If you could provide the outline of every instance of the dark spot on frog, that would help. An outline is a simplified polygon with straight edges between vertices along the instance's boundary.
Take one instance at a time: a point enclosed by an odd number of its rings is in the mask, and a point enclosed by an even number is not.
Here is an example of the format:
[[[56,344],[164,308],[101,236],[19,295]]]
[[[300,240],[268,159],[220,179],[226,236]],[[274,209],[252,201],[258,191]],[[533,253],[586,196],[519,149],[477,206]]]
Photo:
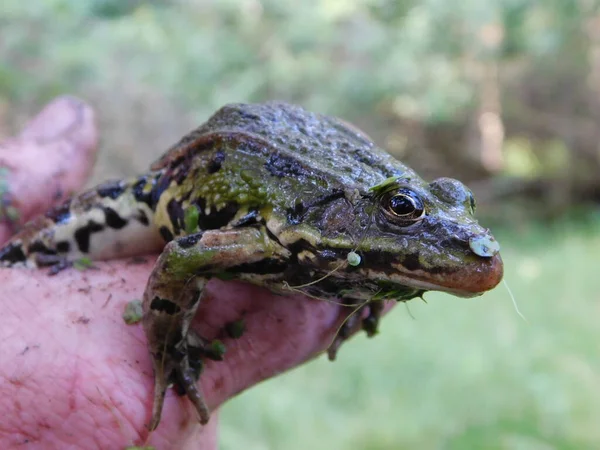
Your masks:
[[[317,198],[308,205],[304,205],[300,200],[295,204],[294,208],[288,208],[287,215],[288,222],[293,225],[301,223],[308,212],[312,208],[319,207],[343,198],[345,197],[344,191],[340,189],[333,189],[332,192],[327,193],[318,198]],[[351,207],[344,201],[345,210],[347,210]]]
[[[352,156],[356,161],[364,164],[369,166],[373,166],[375,162],[372,154],[368,150],[361,148],[355,148],[350,152]]]
[[[143,210],[139,209],[138,209],[136,218],[142,225],[147,226],[149,225],[149,220],[146,214]]]
[[[84,325],[89,323],[91,319],[87,317],[83,316],[79,316],[74,322],[74,323],[79,324],[84,324]]]
[[[298,201],[293,208],[288,208],[287,213],[287,219],[289,224],[294,225],[301,223],[303,216],[305,212],[305,208],[302,202]]]
[[[228,202],[224,207],[217,211],[216,208],[212,208],[209,214],[205,214],[206,208],[206,203],[203,198],[199,198],[195,202],[199,210],[198,225],[199,229],[206,230],[218,229],[230,223],[237,213],[239,209],[239,205],[235,202]]]
[[[153,186],[149,195],[149,200],[148,205],[154,210],[159,201],[160,197],[169,186],[171,182],[171,178],[167,175],[163,175],[156,181],[154,186]]]
[[[386,273],[390,273],[396,271],[392,266],[393,263],[403,262],[398,260],[398,256],[392,253],[387,252],[383,251],[362,251],[361,254],[364,264],[364,265],[368,265],[369,268]]]
[[[171,199],[167,205],[166,210],[171,222],[173,226],[174,233],[177,235],[185,227],[184,220],[184,211],[180,203],[175,199]]]
[[[303,250],[308,250],[314,253],[316,252],[316,248],[306,240],[304,239],[299,239],[299,240],[289,245],[288,244],[288,248],[294,256],[301,252]]]
[[[112,182],[107,182],[97,187],[96,190],[98,195],[103,198],[108,197],[112,199],[116,199],[123,194],[126,188],[126,184],[121,181],[110,181]]]
[[[316,199],[315,201],[311,203],[311,207],[317,206],[321,206],[334,201],[345,197],[344,191],[340,189],[332,189],[332,192],[324,194],[324,195]]]
[[[273,153],[269,158],[265,164],[265,167],[270,174],[279,178],[288,177],[300,177],[310,175],[311,172],[304,167],[297,159],[277,153]]]
[[[139,202],[146,204],[152,208],[155,203],[154,200],[158,201],[158,197],[155,192],[157,188],[153,188],[150,192],[145,192],[144,189],[148,182],[148,177],[143,175],[132,187],[132,191],[136,200]]]
[[[90,245],[90,238],[92,233],[98,232],[103,230],[104,226],[93,221],[89,221],[87,225],[80,228],[75,231],[74,236],[78,246],[79,250],[83,253],[88,253]]]
[[[201,238],[203,234],[204,233],[194,233],[194,234],[182,237],[177,239],[177,242],[180,247],[186,249],[194,246]]]
[[[54,221],[55,223],[60,224],[66,222],[71,216],[70,205],[68,201],[64,203],[49,210],[45,215],[48,218]]]
[[[159,230],[159,232],[161,236],[165,241],[165,242],[169,242],[173,240],[174,237],[172,233],[169,229],[169,228],[165,226],[161,226]]]
[[[28,253],[37,253],[49,255],[56,255],[57,251],[55,250],[50,249],[44,244],[40,241],[35,240],[28,248]]]
[[[222,150],[218,150],[213,156],[211,160],[208,162],[207,167],[207,172],[210,174],[214,173],[221,169],[223,163],[225,159],[225,154]]]
[[[114,229],[121,229],[127,225],[127,220],[123,219],[115,210],[109,207],[103,207],[103,212],[104,210],[106,224],[110,227]]]
[[[22,249],[22,245],[18,243],[11,243],[1,249],[0,250],[0,261],[11,263],[23,262],[27,259]]]
[[[57,252],[62,253],[68,253],[70,250],[70,243],[67,241],[60,241],[56,243],[56,248]]]
[[[161,312],[165,312],[166,314],[173,315],[178,313],[182,310],[178,305],[171,301],[167,299],[163,299],[158,297],[153,297],[155,298],[151,301],[150,308],[153,310]]]
[[[402,261],[402,265],[408,270],[412,271],[417,270],[422,268],[419,261],[419,256],[418,252],[406,255]]]
[[[283,273],[288,267],[288,262],[279,259],[267,258],[254,263],[244,263],[227,269],[228,273],[241,273],[264,274],[270,274]]]

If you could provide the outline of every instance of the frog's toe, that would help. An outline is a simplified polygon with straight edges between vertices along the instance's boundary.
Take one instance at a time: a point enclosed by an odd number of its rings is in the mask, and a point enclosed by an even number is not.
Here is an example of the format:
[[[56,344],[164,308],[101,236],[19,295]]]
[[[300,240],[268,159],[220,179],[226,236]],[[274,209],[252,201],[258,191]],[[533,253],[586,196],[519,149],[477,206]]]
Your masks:
[[[366,333],[368,337],[374,337],[378,332],[378,327],[379,323],[384,307],[383,301],[372,301],[366,306],[368,309],[368,315],[363,319],[362,324],[362,328]]]
[[[190,339],[192,346],[185,345],[178,349],[177,354],[158,354],[153,357],[154,362],[155,386],[152,418],[149,427],[150,431],[156,429],[160,421],[164,400],[168,386],[173,384],[175,392],[179,395],[188,397],[194,406],[201,424],[206,424],[209,419],[210,413],[197,381],[202,370],[202,362],[203,348],[196,346],[200,341],[194,336]]]
[[[152,418],[148,427],[150,431],[154,431],[158,426],[160,422],[162,410],[166,393],[166,390],[168,385],[166,379],[160,379],[158,374],[155,371],[154,396],[152,414]]]
[[[203,358],[208,356],[206,350],[208,346],[208,341],[200,336],[192,330],[189,330],[186,337],[187,345],[187,354],[188,364],[193,376],[196,381],[198,380],[204,367]],[[186,395],[186,390],[179,382],[177,377],[175,376],[173,380],[173,387],[176,393],[180,396]]]
[[[197,380],[198,376],[194,368],[191,367],[187,358],[184,358],[179,369],[175,374],[176,380],[179,387],[183,389],[186,395],[195,407],[200,423],[204,425],[209,422],[210,412],[203,395],[197,384]]]
[[[343,342],[347,340],[350,336],[353,330],[359,322],[361,318],[361,312],[364,307],[359,307],[359,309],[352,310],[346,318],[343,323],[340,327],[333,341],[329,347],[327,351],[329,360],[333,361],[336,359],[337,353]]]
[[[38,254],[35,259],[35,263],[37,267],[45,267],[49,268],[48,275],[55,275],[64,270],[72,267],[75,265],[73,261],[68,260],[66,257],[59,255],[52,255]]]

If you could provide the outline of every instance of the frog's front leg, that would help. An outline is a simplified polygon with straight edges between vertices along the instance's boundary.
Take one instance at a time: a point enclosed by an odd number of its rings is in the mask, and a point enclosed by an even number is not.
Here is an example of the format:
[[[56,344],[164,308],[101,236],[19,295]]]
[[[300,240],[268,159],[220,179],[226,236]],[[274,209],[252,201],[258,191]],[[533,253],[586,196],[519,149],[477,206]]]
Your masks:
[[[190,365],[190,346],[199,347],[203,341],[189,332],[189,327],[200,303],[205,285],[211,277],[243,265],[245,273],[252,272],[252,264],[271,263],[282,263],[287,260],[290,254],[288,250],[270,238],[265,230],[256,228],[243,228],[228,230],[211,230],[179,238],[168,244],[155,265],[144,294],[143,304],[144,312],[143,323],[153,361],[155,380],[155,391],[152,418],[149,428],[153,430],[158,426],[167,387],[173,383],[177,383],[194,405],[202,424],[209,420],[209,411],[199,388],[196,384],[197,373]]]

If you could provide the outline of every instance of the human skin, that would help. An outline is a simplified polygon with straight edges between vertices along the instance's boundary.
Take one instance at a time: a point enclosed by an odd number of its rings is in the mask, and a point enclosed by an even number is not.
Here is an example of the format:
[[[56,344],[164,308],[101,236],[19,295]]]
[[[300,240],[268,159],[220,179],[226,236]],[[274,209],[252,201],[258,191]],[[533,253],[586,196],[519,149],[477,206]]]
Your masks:
[[[140,325],[126,325],[121,316],[126,302],[141,298],[156,255],[143,258],[94,263],[94,268],[82,271],[70,269],[51,277],[46,270],[0,269],[0,448],[55,449],[118,449],[133,445],[149,445],[159,449],[216,449],[218,440],[218,407],[236,394],[260,382],[313,358],[327,348],[341,322],[349,311],[335,305],[297,295],[276,297],[263,289],[243,283],[212,280],[206,289],[207,297],[200,307],[193,327],[207,338],[222,337],[222,325],[243,318],[247,330],[240,339],[222,339],[228,348],[223,362],[207,361],[200,383],[213,414],[207,426],[199,424],[189,401],[169,390],[158,430],[150,434],[147,429],[152,406],[153,374],[145,337]],[[0,145],[0,166],[9,168],[10,203],[18,209],[21,222],[40,213],[83,185],[92,166],[97,140],[97,130],[91,108],[75,98],[60,98],[53,102],[16,137]],[[0,244],[9,238],[16,227],[0,219]]]

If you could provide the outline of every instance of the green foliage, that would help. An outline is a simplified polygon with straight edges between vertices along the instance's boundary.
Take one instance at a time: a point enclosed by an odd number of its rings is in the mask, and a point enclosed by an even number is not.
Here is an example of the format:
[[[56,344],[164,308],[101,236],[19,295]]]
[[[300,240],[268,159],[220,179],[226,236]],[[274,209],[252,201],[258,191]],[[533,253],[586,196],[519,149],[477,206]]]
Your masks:
[[[0,5],[3,41],[0,48],[5,64],[0,69],[0,95],[13,100],[28,98],[44,99],[61,91],[83,91],[91,84],[114,85],[123,76],[172,95],[192,108],[206,113],[226,102],[270,98],[283,98],[352,117],[385,104],[402,116],[441,120],[449,120],[472,102],[476,92],[464,58],[496,58],[553,55],[570,38],[573,23],[579,25],[586,15],[573,1],[538,2],[522,0],[487,2],[472,0],[458,4],[435,0],[422,1],[362,0],[351,2],[316,0],[301,2],[273,0],[186,1],[100,0],[47,0],[35,3],[7,0]],[[504,39],[500,51],[482,39],[482,33],[503,26]]]

